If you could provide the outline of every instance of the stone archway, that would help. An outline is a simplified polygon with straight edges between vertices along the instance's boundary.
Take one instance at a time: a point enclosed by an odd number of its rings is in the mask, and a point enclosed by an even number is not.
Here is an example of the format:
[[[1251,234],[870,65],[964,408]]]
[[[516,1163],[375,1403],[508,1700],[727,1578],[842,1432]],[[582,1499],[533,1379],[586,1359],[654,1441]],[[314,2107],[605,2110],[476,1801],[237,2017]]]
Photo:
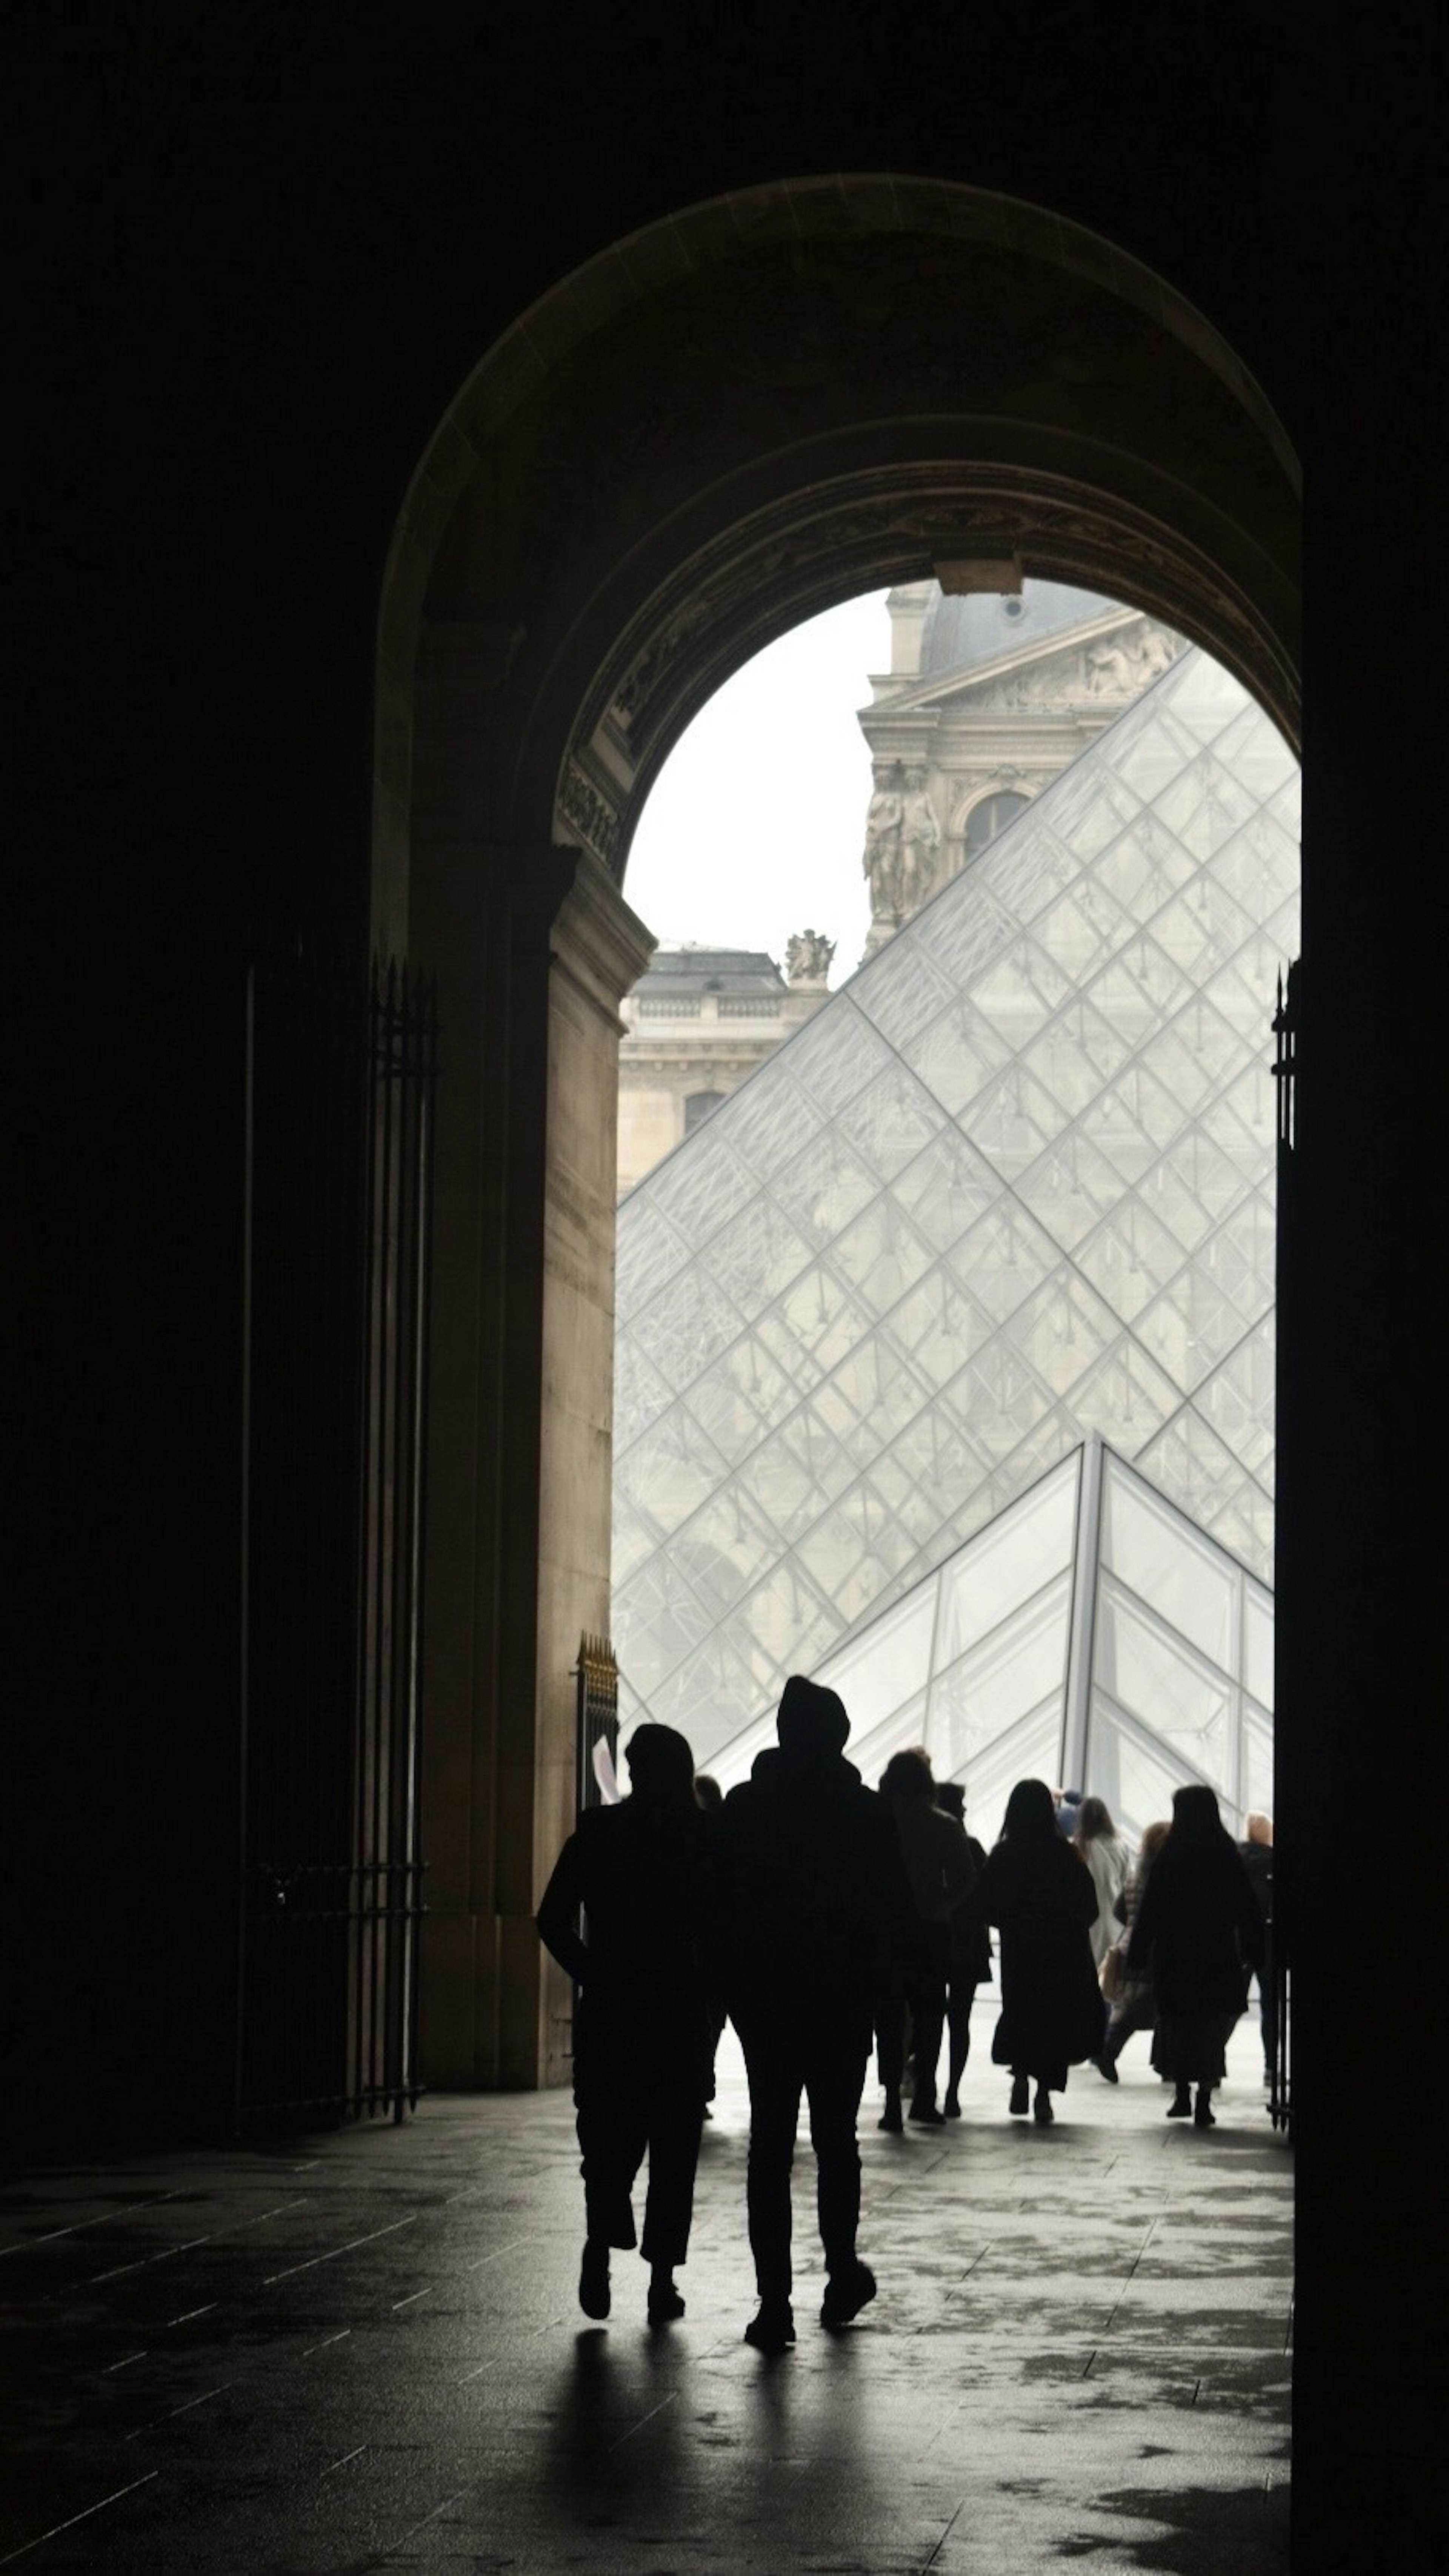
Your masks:
[[[572,1669],[581,1632],[607,1625],[616,1013],[651,944],[621,895],[631,832],[661,762],[701,703],[754,651],[803,617],[865,588],[937,574],[947,588],[1003,588],[1023,574],[1076,582],[1159,614],[1231,668],[1297,741],[1298,513],[1295,460],[1265,398],[1215,332],[1162,281],[1111,245],[1038,209],[941,182],[867,175],[781,184],[698,206],[614,246],[524,314],[457,394],[414,478],[391,548],[379,624],[373,907],[378,937],[438,966],[447,1049],[439,1115],[426,1701],[431,1909],[423,2046],[432,2081],[532,2084],[560,2074],[564,1997],[543,1978],[531,1919],[542,1872],[566,1827],[573,1791]]]

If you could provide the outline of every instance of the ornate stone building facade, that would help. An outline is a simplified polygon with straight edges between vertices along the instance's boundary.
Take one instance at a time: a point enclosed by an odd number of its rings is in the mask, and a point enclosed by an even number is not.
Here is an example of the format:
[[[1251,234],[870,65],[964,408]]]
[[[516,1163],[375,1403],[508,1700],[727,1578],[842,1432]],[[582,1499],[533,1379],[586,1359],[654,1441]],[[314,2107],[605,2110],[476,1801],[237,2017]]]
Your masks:
[[[618,1182],[621,1195],[643,1177],[825,1001],[834,945],[809,929],[789,940],[785,975],[764,952],[694,947],[656,952],[645,974],[620,1006],[626,1033],[620,1051]]]
[[[887,597],[892,626],[891,671],[872,680],[873,702],[859,717],[872,753],[873,783],[862,863],[871,888],[872,921],[864,955],[871,955],[1127,706],[1183,649],[1182,639],[1157,621],[1082,589],[1026,580],[1015,593],[948,596],[934,580],[896,587]]]

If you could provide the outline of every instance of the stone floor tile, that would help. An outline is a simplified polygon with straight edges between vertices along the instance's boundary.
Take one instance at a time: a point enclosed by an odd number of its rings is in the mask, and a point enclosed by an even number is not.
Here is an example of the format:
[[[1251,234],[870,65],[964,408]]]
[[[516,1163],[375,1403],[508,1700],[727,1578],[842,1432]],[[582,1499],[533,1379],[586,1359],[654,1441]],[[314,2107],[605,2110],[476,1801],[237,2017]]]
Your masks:
[[[945,2132],[880,2136],[871,2094],[862,2112],[863,2244],[880,2273],[880,2297],[845,2336],[821,2332],[811,2156],[803,2139],[796,2168],[798,2347],[769,2363],[740,2340],[753,2300],[743,2221],[746,2107],[737,2053],[723,2050],[717,2116],[705,2135],[684,2323],[662,2335],[645,2328],[643,2264],[617,2257],[608,2327],[586,2325],[574,2304],[581,2210],[570,2104],[560,2095],[429,2100],[409,2126],[52,2170],[0,2185],[0,2315],[15,2362],[0,2567],[115,2570],[126,2576],[371,2576],[384,2568],[510,2570],[510,2576],[781,2576],[796,2569],[840,2576],[1020,2576],[1079,2557],[1095,2567],[1264,2576],[1285,2566],[1291,2157],[1265,2123],[1246,2024],[1210,2139],[1166,2127],[1157,2081],[1126,2062],[1118,2089],[1075,2075],[1057,2128],[1042,2134],[1007,2119],[1000,2076],[973,2053],[962,2121]]]

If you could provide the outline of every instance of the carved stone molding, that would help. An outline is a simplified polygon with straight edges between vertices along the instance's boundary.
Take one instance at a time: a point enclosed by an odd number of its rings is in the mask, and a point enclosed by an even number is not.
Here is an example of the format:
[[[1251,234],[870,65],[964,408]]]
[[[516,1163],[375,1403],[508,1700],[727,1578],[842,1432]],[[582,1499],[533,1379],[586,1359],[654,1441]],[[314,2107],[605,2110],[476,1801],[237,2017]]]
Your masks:
[[[556,807],[562,840],[575,834],[616,880],[621,876],[626,843],[622,819],[615,805],[587,775],[577,759],[570,757],[565,764]]]
[[[551,939],[552,962],[612,1021],[621,1036],[626,1033],[617,1017],[621,1000],[642,975],[656,944],[652,935],[621,898],[612,871],[589,850],[578,852],[572,879],[554,920]]]
[[[1251,688],[1292,741],[1297,737],[1298,693],[1292,666],[1242,596],[1192,544],[1133,506],[1054,477],[1006,467],[904,465],[873,470],[799,492],[755,513],[692,554],[625,625],[578,713],[558,788],[558,812],[611,869],[620,869],[645,795],[668,749],[714,690],[757,650],[799,619],[869,588],[930,578],[937,561],[970,558],[977,530],[998,544],[1006,531],[1026,574],[1129,597],[1150,618],[1203,643]],[[602,757],[590,747],[601,731],[627,740],[636,784],[614,802],[597,783]],[[1084,686],[1087,703],[1107,704],[1107,693]]]

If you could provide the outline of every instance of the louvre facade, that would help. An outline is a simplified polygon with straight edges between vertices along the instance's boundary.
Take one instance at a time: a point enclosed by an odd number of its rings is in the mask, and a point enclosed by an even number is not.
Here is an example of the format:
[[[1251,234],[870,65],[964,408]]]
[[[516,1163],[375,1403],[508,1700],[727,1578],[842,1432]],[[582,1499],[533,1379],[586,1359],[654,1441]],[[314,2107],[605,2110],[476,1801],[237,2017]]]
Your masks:
[[[1185,654],[626,1200],[619,1225],[613,1611],[623,1714],[679,1724],[703,1765],[734,1769],[791,1669],[845,1673],[851,1647],[933,1614],[958,1568],[969,1587],[1050,1495],[1063,1522],[1052,1617],[1096,1575],[1099,1540],[1080,1527],[1083,1478],[1100,1487],[1101,1523],[1170,1506],[1160,1526],[1238,1583],[1237,1639],[1193,1646],[1223,1685],[1194,1756],[1160,1710],[1179,1776],[1211,1776],[1236,1808],[1267,1742],[1260,1646],[1272,1579],[1275,1118],[1271,1026],[1278,975],[1298,946],[1298,768],[1278,732],[1236,681],[1196,649]],[[912,1707],[903,1742],[935,1737],[939,1768],[960,1773],[985,1759],[944,1717],[946,1670],[902,1647],[896,1699],[853,1706],[857,1739]],[[1147,1761],[1153,1714],[1124,1702],[1102,1660],[1123,1620],[1110,1605],[1075,1703],[1093,1719],[1103,1762],[1126,1706],[1121,1758]],[[1052,1771],[1046,1733],[1073,1724],[1063,1673],[1003,1725],[1002,1762]],[[1174,1605],[1123,1581],[1176,1639]],[[1241,1706],[1250,1617],[1256,1689]]]

